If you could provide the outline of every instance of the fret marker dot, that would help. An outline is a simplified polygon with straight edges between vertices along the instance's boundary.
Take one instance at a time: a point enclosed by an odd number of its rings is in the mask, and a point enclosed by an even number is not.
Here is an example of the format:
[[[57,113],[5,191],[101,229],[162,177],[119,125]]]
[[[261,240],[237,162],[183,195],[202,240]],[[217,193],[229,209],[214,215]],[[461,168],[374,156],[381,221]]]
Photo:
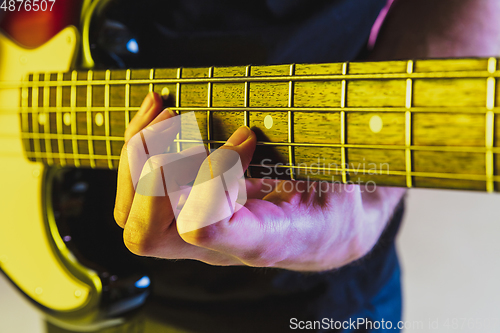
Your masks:
[[[381,117],[377,115],[375,115],[370,118],[369,124],[370,130],[374,133],[380,133],[383,127],[383,121]]]
[[[40,125],[44,125],[45,124],[47,119],[47,115],[44,113],[40,113],[38,116],[38,121]]]
[[[66,126],[70,126],[71,124],[71,117],[70,113],[65,113],[63,116],[63,121]]]
[[[271,129],[273,125],[273,119],[271,115],[267,115],[264,119],[264,125],[266,128],[267,129]]]
[[[98,126],[102,126],[104,122],[104,118],[102,113],[97,113],[95,117],[95,124]]]
[[[167,100],[170,94],[170,91],[168,87],[164,87],[161,92],[161,97],[165,100]]]

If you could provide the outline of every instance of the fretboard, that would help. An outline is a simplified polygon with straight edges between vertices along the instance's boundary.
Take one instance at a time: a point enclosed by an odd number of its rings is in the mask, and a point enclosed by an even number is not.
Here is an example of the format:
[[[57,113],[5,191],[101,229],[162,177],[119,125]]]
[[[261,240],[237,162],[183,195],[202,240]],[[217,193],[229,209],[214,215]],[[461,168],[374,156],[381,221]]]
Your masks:
[[[248,125],[258,134],[258,145],[250,170],[251,177],[266,177],[272,170],[283,178],[354,182],[373,182],[380,185],[469,189],[493,192],[500,190],[500,148],[498,94],[497,58],[483,59],[465,59],[398,61],[369,63],[297,64],[288,65],[91,71],[75,71],[68,73],[38,73],[29,75],[22,84],[21,117],[23,141],[27,158],[53,165],[117,169],[124,132],[148,92],[169,93],[171,108],[180,113],[195,112],[204,143],[211,149],[219,148],[239,126]],[[183,127],[173,149],[183,149],[195,143],[184,140],[182,134],[193,129]]]

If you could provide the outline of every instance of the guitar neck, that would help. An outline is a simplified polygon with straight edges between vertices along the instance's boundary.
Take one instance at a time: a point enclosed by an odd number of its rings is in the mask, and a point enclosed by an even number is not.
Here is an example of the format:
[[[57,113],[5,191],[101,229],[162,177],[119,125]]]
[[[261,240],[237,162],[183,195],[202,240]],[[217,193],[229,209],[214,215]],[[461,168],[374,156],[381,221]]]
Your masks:
[[[258,146],[249,171],[253,177],[281,174],[284,178],[350,182],[373,182],[379,185],[468,189],[492,192],[499,190],[500,144],[496,102],[499,94],[496,84],[498,77],[496,58],[401,61],[362,63],[305,64],[262,66],[89,71],[74,71],[70,73],[30,74],[22,83],[21,118],[23,142],[29,160],[64,166],[117,169],[125,130],[148,92],[169,93],[173,109],[180,113],[195,112],[204,143],[211,149],[219,148],[240,125],[248,125],[258,134]],[[194,130],[183,126],[173,149],[183,149],[195,144],[183,139],[183,133]]]

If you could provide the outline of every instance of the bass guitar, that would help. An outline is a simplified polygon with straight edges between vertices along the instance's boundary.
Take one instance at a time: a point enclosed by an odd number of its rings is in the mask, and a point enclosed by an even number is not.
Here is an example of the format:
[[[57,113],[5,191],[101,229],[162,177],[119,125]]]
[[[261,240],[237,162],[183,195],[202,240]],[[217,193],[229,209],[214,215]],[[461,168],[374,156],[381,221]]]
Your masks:
[[[240,125],[250,126],[258,135],[257,151],[248,173],[253,177],[271,176],[295,180],[323,181],[388,186],[455,189],[494,192],[500,190],[500,122],[498,102],[498,58],[413,60],[402,61],[189,68],[94,69],[88,33],[92,14],[107,2],[96,1],[83,8],[81,35],[75,27],[68,26],[43,45],[33,49],[24,48],[4,34],[0,34],[0,180],[3,189],[0,193],[0,268],[15,286],[56,324],[73,329],[89,329],[121,323],[125,314],[144,304],[150,291],[151,278],[139,259],[128,253],[122,243],[120,229],[98,216],[112,208],[116,175],[125,130],[148,92],[154,91],[169,97],[166,103],[179,113],[194,112],[204,143],[210,150],[219,148]],[[194,129],[183,127],[172,149],[183,149],[193,144],[181,135]],[[75,67],[80,48],[80,67]],[[128,47],[135,48],[132,38]]]

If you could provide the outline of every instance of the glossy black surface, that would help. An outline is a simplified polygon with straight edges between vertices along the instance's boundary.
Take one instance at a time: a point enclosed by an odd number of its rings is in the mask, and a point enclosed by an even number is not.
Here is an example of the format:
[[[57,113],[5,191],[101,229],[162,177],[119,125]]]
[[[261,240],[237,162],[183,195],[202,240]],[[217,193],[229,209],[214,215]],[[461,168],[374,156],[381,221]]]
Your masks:
[[[81,264],[97,272],[103,285],[100,309],[102,318],[120,315],[143,304],[149,292],[149,287],[147,281],[149,277],[144,266],[139,263],[137,257],[128,251],[123,242],[122,235],[122,230],[114,221],[113,214],[114,200],[116,188],[116,172],[105,170],[75,169],[59,169],[54,171],[51,178],[52,200],[53,211],[59,233],[69,249]]]

